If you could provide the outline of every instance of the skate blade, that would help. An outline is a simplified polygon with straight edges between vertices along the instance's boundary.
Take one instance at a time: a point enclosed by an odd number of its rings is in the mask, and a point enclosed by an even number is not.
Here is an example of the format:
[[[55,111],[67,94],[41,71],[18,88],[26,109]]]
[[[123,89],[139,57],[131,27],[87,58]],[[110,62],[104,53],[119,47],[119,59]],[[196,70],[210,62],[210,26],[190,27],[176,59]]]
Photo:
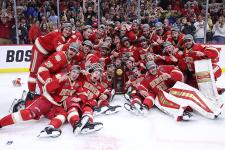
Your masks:
[[[103,124],[98,124],[100,125],[95,125],[95,128],[94,129],[84,128],[82,129],[80,133],[82,134],[86,134],[90,133],[101,130],[103,128]]]
[[[111,110],[109,109],[104,112],[106,113],[104,114],[109,115],[117,113],[123,109],[121,108],[123,107],[119,106],[114,110]]]
[[[80,127],[76,127],[76,129],[74,131],[74,135],[77,136],[81,131],[86,124],[88,122],[89,118],[88,116],[84,116],[86,117],[82,118],[81,122],[81,126]]]
[[[131,101],[129,100],[131,100],[129,95],[128,94],[124,94],[125,99],[129,102]]]
[[[47,134],[46,132],[42,132],[36,137],[41,138],[47,138],[51,137],[52,138],[56,138],[60,136],[61,134],[61,132],[57,131],[53,131],[52,134]]]
[[[108,107],[106,106],[102,107],[101,106],[101,111],[99,112],[95,111],[93,112],[93,116],[97,116],[104,113],[108,110]]]
[[[130,105],[130,104],[125,103],[124,106],[125,109],[135,115],[138,116],[139,114],[138,110]]]

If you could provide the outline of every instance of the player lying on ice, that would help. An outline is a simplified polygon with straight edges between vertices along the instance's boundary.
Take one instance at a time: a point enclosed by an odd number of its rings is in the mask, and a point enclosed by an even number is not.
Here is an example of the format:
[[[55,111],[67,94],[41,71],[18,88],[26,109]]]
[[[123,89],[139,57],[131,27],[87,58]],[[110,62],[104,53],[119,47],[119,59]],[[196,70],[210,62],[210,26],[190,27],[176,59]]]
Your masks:
[[[72,124],[74,134],[94,132],[93,131],[99,130],[103,127],[103,123],[96,123],[98,122],[93,123],[93,111],[91,107],[87,104],[87,98],[85,93],[82,87],[82,83],[79,79],[80,67],[74,64],[71,68],[69,73],[63,74],[58,74],[53,77],[51,82],[46,83],[43,90],[43,94],[28,107],[27,108],[11,114],[7,115],[0,120],[0,128],[6,126],[21,122],[22,121],[26,121],[34,119],[39,120],[42,115],[46,117],[51,120],[48,126],[40,133],[39,137],[56,137],[61,135],[61,130],[59,129],[66,119],[67,117],[68,122]],[[78,113],[78,109],[81,110],[82,113]]]
[[[221,112],[221,105],[215,101],[209,99],[196,89],[184,83],[180,82],[183,76],[181,72],[175,70],[170,73],[161,72],[157,65],[153,61],[149,61],[146,66],[148,70],[146,77],[140,84],[137,88],[136,91],[132,92],[131,97],[130,103],[125,103],[124,107],[128,110],[136,114],[142,114],[152,107],[154,105],[167,114],[172,116],[175,120],[179,121],[184,120],[189,120],[191,116],[190,112],[194,110],[204,116],[211,119],[215,119]]]

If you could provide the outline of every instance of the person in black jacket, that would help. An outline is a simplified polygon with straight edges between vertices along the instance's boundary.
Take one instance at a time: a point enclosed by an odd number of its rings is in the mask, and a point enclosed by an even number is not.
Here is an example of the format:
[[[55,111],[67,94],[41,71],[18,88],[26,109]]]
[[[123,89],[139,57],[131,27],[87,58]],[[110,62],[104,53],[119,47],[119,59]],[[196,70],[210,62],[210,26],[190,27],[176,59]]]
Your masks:
[[[189,34],[194,35],[194,33],[196,29],[194,25],[194,24],[189,21],[188,22],[186,17],[185,16],[182,20],[181,24],[181,28],[180,31],[185,34]]]

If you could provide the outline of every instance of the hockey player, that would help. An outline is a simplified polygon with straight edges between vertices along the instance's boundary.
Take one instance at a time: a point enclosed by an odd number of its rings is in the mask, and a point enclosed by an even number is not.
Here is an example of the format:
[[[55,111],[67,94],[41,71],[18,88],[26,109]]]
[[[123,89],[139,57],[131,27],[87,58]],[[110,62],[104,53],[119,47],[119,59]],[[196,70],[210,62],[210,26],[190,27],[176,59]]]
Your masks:
[[[132,78],[133,74],[133,70],[132,69],[136,66],[135,61],[136,60],[132,57],[128,57],[128,58],[125,62],[126,70],[125,71],[126,77],[126,81],[127,81]]]
[[[133,105],[125,104],[124,106],[126,109],[131,111],[137,113],[137,111],[141,113],[145,112],[149,109],[153,107],[154,103],[155,103],[154,100],[159,91],[163,90],[163,91],[167,90],[172,87],[175,83],[177,81],[181,81],[183,76],[182,73],[182,72],[176,70],[168,71],[170,74],[159,70],[157,65],[153,62],[155,61],[149,61],[146,65],[146,67],[148,71],[145,76],[145,78],[140,84],[137,88],[137,93],[133,98],[131,101],[131,104]]]
[[[88,67],[88,64],[91,63],[88,59],[92,59],[91,58],[93,54],[93,47],[94,47],[93,43],[89,40],[85,40],[82,44],[82,46],[79,52],[79,55],[76,56],[75,59],[76,60],[78,65],[83,69],[87,69],[85,68]]]
[[[79,75],[79,71],[77,71],[77,67],[75,66],[76,67],[71,67],[70,73],[62,74],[58,74],[53,77],[51,82],[46,83],[44,87],[43,93],[40,98],[39,98],[27,108],[14,113],[8,115],[0,119],[0,125],[1,127],[10,125],[23,121],[25,121],[33,119],[40,119],[41,115],[45,115],[48,116],[51,121],[48,127],[45,128],[41,134],[46,135],[43,133],[47,133],[46,137],[47,136],[58,136],[61,134],[61,130],[57,129],[65,122],[67,115],[62,106],[62,103],[68,98],[70,98],[76,94],[79,86],[78,84],[74,84]],[[51,114],[51,111],[55,112],[53,113],[55,114]]]
[[[129,37],[123,37],[121,41],[122,43],[122,47],[119,51],[121,55],[125,55],[124,54],[128,56],[129,57],[133,57],[135,59],[135,63],[136,62],[140,60],[140,57],[136,46],[132,45],[128,38]]]
[[[66,69],[68,65],[72,65],[74,57],[77,55],[79,55],[79,46],[78,44],[73,42],[74,43],[71,43],[67,51],[62,51],[56,52],[53,54],[39,67],[37,75],[39,83],[40,86],[39,86],[41,93],[42,91],[42,86],[46,84],[46,83],[51,81],[52,79],[52,75],[57,74],[55,73],[63,72],[61,71],[67,72],[67,70]]]
[[[184,45],[184,49],[182,57],[182,61],[179,61],[179,68],[185,72],[186,79],[186,83],[194,87],[198,87],[197,86],[195,78],[194,61],[204,59],[211,59],[212,61],[213,68],[214,72],[214,75],[216,79],[221,76],[222,71],[220,67],[217,65],[215,61],[217,61],[219,56],[219,52],[216,48],[210,47],[203,45],[199,45],[201,44],[194,43],[193,36],[189,34],[187,34],[184,39],[185,43]]]
[[[151,47],[148,43],[148,40],[143,36],[142,35],[139,39],[140,45],[137,49],[140,55],[141,60],[144,60],[146,57],[147,53],[152,52],[153,52],[152,48]]]
[[[111,63],[112,64],[108,64],[107,67],[106,71],[103,73],[101,82],[104,87],[108,90],[109,90],[110,94],[109,102],[110,100],[111,102],[115,94],[115,90],[113,88],[114,81],[115,71],[115,65]]]
[[[178,58],[182,57],[179,54],[178,49],[173,46],[169,41],[167,41],[163,43],[162,46],[162,54],[160,55],[155,55],[155,59],[154,60],[157,65],[173,65],[177,66],[179,60]]]
[[[66,98],[65,102],[63,106],[64,108],[67,112],[67,120],[71,125],[73,128],[73,133],[76,135],[80,134],[78,133],[84,134],[100,130],[103,126],[103,124],[99,122],[93,122],[93,111],[89,104],[87,100],[87,94],[84,90],[82,86],[82,81],[80,77],[79,79],[79,75],[81,71],[81,68],[77,65],[73,65],[70,70],[71,70],[74,72],[77,79],[71,81],[72,83],[76,88],[76,95],[75,93],[71,96],[67,98]],[[81,115],[81,119],[80,117]]]
[[[142,29],[142,36],[143,36],[147,39],[149,40],[150,39],[151,31],[150,33],[150,28],[149,24],[143,24]]]
[[[110,96],[111,96],[109,91],[105,89],[101,82],[102,74],[102,68],[97,67],[93,69],[94,70],[90,73],[86,72],[85,76],[84,77],[83,87],[88,97],[88,102],[93,109],[94,107],[95,115],[97,115],[102,113],[109,114],[115,113],[121,110],[121,106],[110,106],[109,103]]]
[[[183,49],[184,43],[184,38],[185,36],[182,32],[181,34],[178,27],[173,27],[171,30],[171,36],[166,39],[166,41],[168,41],[176,48]]]
[[[32,48],[32,54],[30,68],[30,72],[28,82],[28,87],[29,91],[27,96],[28,96],[29,99],[32,99],[34,96],[35,91],[36,93],[37,73],[38,69],[41,64],[44,60],[48,58],[49,55],[56,51],[60,51],[64,49],[65,44],[71,35],[72,31],[72,27],[70,23],[66,23],[62,25],[61,31],[57,30],[51,32],[44,36],[41,36],[36,39],[34,44]]]
[[[57,131],[58,135],[58,137],[61,133],[61,131],[57,129],[65,122],[65,121],[67,114],[61,106],[66,97],[71,96],[68,94],[76,92],[75,91],[77,90],[72,89],[75,87],[71,86],[66,86],[69,82],[68,74],[63,74],[65,75],[58,74],[53,78],[51,82],[49,82],[45,85],[44,92],[41,96],[41,97],[37,99],[34,103],[25,109],[19,111],[8,115],[0,119],[0,125],[1,127],[10,125],[23,121],[32,120],[30,119],[35,119],[39,120],[42,115],[47,115],[52,109],[57,110],[53,117],[49,125],[49,130],[53,131]],[[72,70],[69,77],[73,79],[74,77],[73,72]],[[63,91],[70,91],[68,92],[61,92]]]
[[[164,36],[165,32],[165,30],[162,23],[161,22],[157,22],[155,25],[155,30],[152,34],[150,38],[150,42],[152,46],[152,48],[155,54],[159,54],[163,53],[161,51],[161,47],[162,43],[166,40]]]
[[[126,87],[125,87],[127,91],[124,96],[129,102],[131,101],[131,97],[134,97],[135,96],[137,91],[136,92],[137,88],[142,81],[145,77],[145,75],[141,73],[140,69],[136,67],[132,67],[134,68],[132,69],[133,73],[131,77],[126,83]]]
[[[74,56],[79,54],[79,46],[78,44],[73,42],[74,43],[71,43],[67,51],[60,51],[56,52],[53,54],[46,60],[41,64],[38,70],[37,75],[38,80],[37,81],[40,91],[41,95],[42,94],[42,87],[47,83],[45,82],[49,82],[52,80],[52,76],[62,71],[67,72],[66,68],[68,65],[72,65]],[[37,95],[31,99],[28,97],[24,99],[20,99],[12,104],[11,109],[12,107],[12,112],[16,112],[22,108],[25,107],[29,106],[33,101],[37,99],[40,95]]]

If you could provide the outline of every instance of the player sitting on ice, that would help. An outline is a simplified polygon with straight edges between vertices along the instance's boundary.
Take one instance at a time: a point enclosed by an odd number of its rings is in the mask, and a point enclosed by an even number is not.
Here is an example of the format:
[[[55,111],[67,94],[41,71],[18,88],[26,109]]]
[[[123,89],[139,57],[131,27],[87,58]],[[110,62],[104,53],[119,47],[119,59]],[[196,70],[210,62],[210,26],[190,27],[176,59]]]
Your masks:
[[[155,98],[160,90],[167,90],[173,86],[176,81],[181,81],[183,78],[182,72],[176,69],[167,71],[166,67],[167,68],[170,68],[170,66],[164,66],[164,72],[162,72],[154,62],[155,61],[149,61],[146,65],[146,67],[148,71],[145,76],[145,77],[140,84],[136,88],[136,93],[134,93],[132,98],[131,99],[131,105],[127,103],[123,106],[128,110],[131,110],[129,111],[136,113],[134,114],[146,112],[148,109],[152,108],[155,102]]]
[[[101,82],[104,87],[108,90],[109,90],[110,94],[110,98],[109,99],[111,102],[115,94],[115,88],[114,90],[113,86],[115,71],[115,65],[111,63],[112,64],[108,64],[107,66],[107,70],[103,73],[102,78],[102,82]]]
[[[81,69],[78,65],[73,65],[70,70],[71,70],[69,77],[71,84],[74,88],[74,90],[69,93],[73,95],[66,97],[65,102],[63,105],[65,111],[66,109],[67,113],[67,120],[71,125],[73,128],[73,133],[76,135],[80,134],[84,134],[100,130],[103,126],[103,124],[99,122],[93,122],[93,111],[87,101],[87,95],[84,91],[83,87],[82,86],[82,81],[79,77]],[[45,128],[41,133],[41,134],[45,134],[49,132]],[[70,91],[61,91],[64,92],[68,92]],[[73,92],[76,90],[76,93]]]
[[[205,59],[210,59],[212,63],[214,78],[215,76],[215,80],[220,77],[222,73],[222,69],[220,67],[217,63],[219,59],[219,50],[214,47],[203,45],[199,44],[194,42],[193,36],[189,34],[186,34],[184,38],[184,50],[180,60],[178,64],[179,68],[183,71],[186,78],[185,83],[186,83],[196,88],[198,87],[197,84],[196,80],[195,67],[194,62],[197,61]],[[225,91],[225,90],[221,88],[220,90],[218,87],[218,93],[221,94]]]
[[[110,93],[109,91],[105,89],[101,82],[102,74],[102,68],[91,67],[94,69],[90,72],[92,73],[85,72],[83,87],[86,92],[88,96],[88,102],[93,109],[94,107],[94,115],[98,115],[103,113],[106,114],[112,114],[117,112],[121,110],[121,106],[117,105],[115,106],[111,106],[109,105]]]
[[[129,112],[131,110],[128,108],[133,107],[129,105],[134,105],[131,103],[135,103],[135,99],[137,101],[139,99],[144,99],[142,98],[141,98],[137,91],[137,88],[142,81],[145,77],[145,75],[141,74],[140,70],[136,67],[135,67],[131,70],[133,70],[133,74],[131,79],[129,79],[126,83],[126,89],[130,89],[129,96],[126,92],[125,97],[130,103],[126,103],[124,107],[127,109],[127,107]],[[148,104],[146,102],[148,101],[144,101],[143,104],[143,109],[139,109],[140,111],[138,112],[137,108],[135,114],[137,114],[138,116],[139,113],[144,114],[146,111],[147,113]],[[126,106],[127,105],[129,106]],[[145,108],[147,109],[144,109]]]

